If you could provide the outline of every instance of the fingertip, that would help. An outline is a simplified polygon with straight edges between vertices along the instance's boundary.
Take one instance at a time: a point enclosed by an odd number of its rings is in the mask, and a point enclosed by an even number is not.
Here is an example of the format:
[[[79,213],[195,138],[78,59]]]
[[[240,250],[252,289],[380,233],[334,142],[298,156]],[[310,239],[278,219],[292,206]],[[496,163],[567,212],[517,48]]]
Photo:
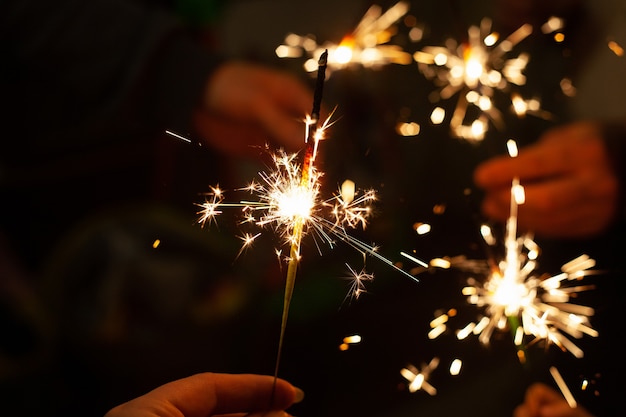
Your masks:
[[[296,404],[302,402],[305,396],[304,392],[303,390],[299,388],[294,386],[295,394],[293,402]]]
[[[245,416],[250,417],[291,417],[291,415],[286,412],[282,410],[274,410],[262,413],[256,413],[248,414]]]
[[[295,404],[302,402],[305,396],[304,391],[285,380],[280,378],[276,381],[277,385],[275,387],[275,395],[273,401],[272,407],[276,409],[283,409]]]

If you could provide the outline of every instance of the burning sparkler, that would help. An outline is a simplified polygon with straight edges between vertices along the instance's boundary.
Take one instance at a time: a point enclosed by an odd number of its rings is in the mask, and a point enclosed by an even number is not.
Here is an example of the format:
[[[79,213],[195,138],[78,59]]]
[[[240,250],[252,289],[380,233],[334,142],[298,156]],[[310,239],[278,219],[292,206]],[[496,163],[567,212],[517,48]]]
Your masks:
[[[349,235],[346,228],[365,227],[371,212],[371,203],[377,199],[374,191],[357,192],[353,183],[346,181],[339,193],[326,200],[320,199],[321,178],[322,174],[315,165],[319,143],[324,137],[324,131],[330,124],[328,119],[319,126],[320,111],[327,59],[327,52],[321,55],[312,113],[307,119],[306,146],[301,165],[297,154],[288,154],[280,150],[273,155],[274,170],[260,174],[261,181],[253,182],[239,191],[250,193],[256,198],[229,203],[224,200],[224,192],[218,187],[214,187],[206,194],[204,203],[200,203],[199,220],[202,225],[209,224],[227,207],[240,207],[243,214],[242,224],[250,224],[260,227],[270,226],[284,239],[284,243],[289,246],[288,263],[280,334],[275,372],[277,376],[289,309],[299,263],[302,238],[310,232],[332,248],[338,240],[346,243],[366,256],[373,256],[416,281],[415,277],[399,268],[379,253],[376,247],[367,244]],[[349,267],[353,274],[352,297],[357,297],[364,292],[364,282],[373,280],[373,274],[357,273]],[[261,234],[248,233],[240,237],[243,243],[239,255]]]
[[[472,277],[467,280],[469,285],[462,290],[469,303],[484,309],[485,315],[455,332],[458,339],[463,339],[474,333],[482,344],[487,344],[495,330],[510,329],[521,361],[525,361],[524,350],[524,338],[531,337],[531,344],[540,341],[554,344],[578,358],[583,357],[583,352],[566,334],[579,340],[585,334],[596,338],[598,334],[590,325],[589,319],[594,313],[593,308],[571,303],[569,299],[578,293],[594,288],[589,285],[571,285],[592,274],[595,261],[587,256],[583,255],[563,265],[560,273],[552,276],[541,275],[536,272],[536,262],[540,250],[530,234],[517,236],[517,206],[524,203],[524,191],[517,177],[512,182],[511,192],[510,215],[506,224],[503,260],[488,259],[485,265],[469,262],[464,258],[430,263],[445,267],[453,267],[481,273],[488,271],[486,280],[482,282]],[[445,312],[430,323],[432,328],[429,337],[434,338],[444,332],[450,315]],[[489,227],[483,227],[481,231],[487,243],[496,244]],[[509,152],[513,158],[518,154],[514,141],[508,141]]]
[[[328,56],[327,62],[329,71],[345,68],[351,65],[361,65],[365,67],[380,67],[391,63],[406,65],[411,64],[411,55],[403,50],[398,46],[387,44],[395,33],[395,23],[409,11],[409,2],[400,1],[383,13],[380,6],[374,5],[369,8],[353,32],[345,37],[339,44],[327,43],[323,45],[318,45],[314,37],[289,34],[285,39],[285,44],[279,46],[276,50],[277,56],[281,58],[294,58],[301,57],[305,52],[310,58],[305,62],[304,67],[307,72],[316,71],[318,58],[327,50]]]
[[[510,91],[512,86],[523,86],[527,81],[523,73],[529,60],[528,53],[522,53],[512,58],[506,58],[513,48],[532,33],[532,26],[528,24],[523,25],[500,42],[498,33],[491,31],[491,19],[484,18],[479,26],[470,26],[467,41],[460,44],[450,38],[444,46],[428,46],[414,53],[413,57],[422,73],[429,79],[434,80],[435,85],[440,88],[430,99],[434,102],[450,99],[457,94],[457,103],[450,120],[450,131],[455,137],[478,141],[483,139],[490,123],[500,129],[504,126],[502,114],[494,104],[494,96],[496,92],[508,92],[513,110],[519,116],[530,114],[546,118],[550,115],[540,108],[540,102],[537,98],[525,99],[516,91]],[[445,111],[440,107],[436,107],[430,119],[437,124],[442,123],[445,117]]]

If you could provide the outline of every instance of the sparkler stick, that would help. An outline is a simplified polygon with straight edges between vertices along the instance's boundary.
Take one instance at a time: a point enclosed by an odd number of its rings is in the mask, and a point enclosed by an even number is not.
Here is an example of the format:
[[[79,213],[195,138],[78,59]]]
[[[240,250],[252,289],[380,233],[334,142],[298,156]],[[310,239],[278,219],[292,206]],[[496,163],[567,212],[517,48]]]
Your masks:
[[[300,186],[308,190],[312,185],[314,164],[317,152],[317,145],[319,141],[317,134],[317,128],[320,115],[321,105],[327,60],[328,51],[324,51],[319,60],[318,65],[318,75],[314,95],[313,107],[311,115],[311,121],[307,125],[308,129],[307,142],[301,173]],[[274,393],[274,389],[278,372],[280,360],[288,316],[290,304],[292,297],[300,254],[300,247],[305,219],[301,216],[297,216],[294,222],[290,242],[291,240],[290,254],[286,279],[284,300],[280,334],[274,374],[274,386],[272,390],[272,400]]]

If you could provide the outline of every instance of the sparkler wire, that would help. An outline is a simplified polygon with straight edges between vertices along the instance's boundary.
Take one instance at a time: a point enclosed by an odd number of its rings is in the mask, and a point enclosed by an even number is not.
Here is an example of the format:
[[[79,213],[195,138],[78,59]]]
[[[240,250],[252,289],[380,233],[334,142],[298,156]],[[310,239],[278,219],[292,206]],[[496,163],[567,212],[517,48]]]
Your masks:
[[[320,116],[322,96],[326,70],[328,53],[327,50],[320,57],[318,64],[318,75],[314,93],[313,107],[311,117],[311,123],[308,127],[307,143],[302,167],[300,184],[302,188],[309,189],[311,186],[310,182],[313,178],[313,171],[317,148],[317,140],[316,135],[318,123]],[[273,404],[276,380],[277,378],[290,304],[293,293],[298,264],[300,256],[300,246],[305,220],[302,216],[297,216],[294,222],[290,240],[291,242],[290,253],[287,273],[280,333],[274,375],[274,380],[271,398]]]

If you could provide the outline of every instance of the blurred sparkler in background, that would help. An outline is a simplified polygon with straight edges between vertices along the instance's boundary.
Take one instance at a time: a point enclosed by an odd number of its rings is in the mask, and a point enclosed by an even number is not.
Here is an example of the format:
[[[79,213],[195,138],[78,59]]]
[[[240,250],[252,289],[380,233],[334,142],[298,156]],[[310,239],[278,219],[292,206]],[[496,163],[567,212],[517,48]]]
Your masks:
[[[408,2],[400,1],[383,13],[382,8],[377,5],[371,6],[367,11],[352,33],[344,37],[339,44],[328,42],[322,45],[318,44],[315,38],[311,35],[303,36],[291,33],[286,36],[284,44],[276,48],[276,55],[281,58],[300,58],[305,54],[309,57],[304,64],[306,72],[314,72],[317,68],[317,62],[324,51],[328,51],[328,68],[329,72],[355,65],[371,68],[380,67],[391,63],[396,64],[407,65],[412,62],[410,53],[406,52],[398,45],[388,44],[396,32],[395,24],[408,12],[410,6]]]
[[[481,274],[488,270],[484,280],[471,277],[467,280],[468,285],[462,290],[468,302],[482,309],[485,314],[455,332],[460,341],[472,334],[477,335],[481,343],[488,344],[494,331],[507,329],[511,331],[520,361],[525,361],[525,347],[541,341],[555,345],[579,358],[583,356],[583,352],[566,334],[579,340],[584,334],[594,337],[599,335],[590,325],[589,318],[595,313],[593,308],[571,303],[570,299],[583,291],[593,289],[592,285],[582,285],[578,282],[594,272],[595,261],[584,254],[563,265],[560,273],[555,275],[539,274],[537,270],[538,246],[529,234],[517,235],[517,207],[524,202],[524,191],[518,179],[513,179],[511,191],[510,215],[507,222],[504,240],[504,255],[501,260],[487,259],[482,266],[474,261],[467,261],[464,257],[448,260],[431,261],[431,265],[450,267]],[[438,315],[431,323],[430,339],[437,337],[445,331],[452,315],[448,312]],[[486,242],[493,247],[497,242],[488,226],[483,226],[481,230]],[[508,141],[509,152],[513,158],[517,155],[516,142]],[[529,337],[531,342],[525,343]]]
[[[533,29],[531,25],[525,24],[504,39],[500,40],[500,34],[491,31],[491,20],[485,17],[478,26],[469,26],[467,41],[460,43],[453,39],[448,39],[443,46],[427,46],[412,55],[421,72],[439,88],[430,98],[433,103],[457,96],[457,103],[449,122],[452,136],[475,141],[484,139],[485,134],[491,124],[502,130],[504,123],[502,113],[494,101],[496,93],[506,96],[514,113],[519,116],[529,114],[548,118],[549,114],[541,109],[539,98],[524,99],[513,87],[525,85],[526,79],[524,73],[530,57],[528,53],[521,53],[514,57],[508,58],[514,47],[530,35]],[[436,107],[431,114],[431,121],[435,124],[441,124],[446,118],[445,110],[441,107]]]

